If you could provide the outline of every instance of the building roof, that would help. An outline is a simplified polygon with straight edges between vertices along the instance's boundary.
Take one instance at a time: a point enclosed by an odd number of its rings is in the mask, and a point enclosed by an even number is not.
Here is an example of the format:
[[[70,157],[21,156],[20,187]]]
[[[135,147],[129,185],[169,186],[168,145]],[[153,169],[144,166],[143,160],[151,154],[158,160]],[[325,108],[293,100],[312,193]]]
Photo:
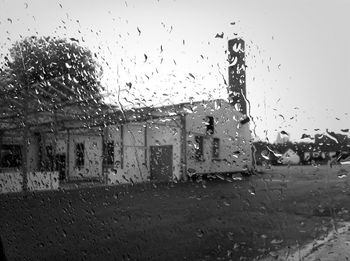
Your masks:
[[[59,130],[72,128],[77,125],[84,128],[98,126],[102,126],[124,122],[142,121],[164,117],[184,115],[192,112],[199,104],[211,102],[220,104],[229,102],[222,99],[207,101],[188,102],[176,104],[154,107],[150,106],[144,107],[124,109],[113,105],[107,104],[93,97],[82,99],[80,95],[73,91],[74,87],[65,85],[58,79],[54,78],[49,81],[45,81],[31,85],[26,89],[13,88],[9,82],[3,79],[0,91],[0,131],[4,131],[23,130],[26,126],[33,131],[46,131],[53,132],[54,129]],[[76,84],[75,90],[85,89],[77,84]]]

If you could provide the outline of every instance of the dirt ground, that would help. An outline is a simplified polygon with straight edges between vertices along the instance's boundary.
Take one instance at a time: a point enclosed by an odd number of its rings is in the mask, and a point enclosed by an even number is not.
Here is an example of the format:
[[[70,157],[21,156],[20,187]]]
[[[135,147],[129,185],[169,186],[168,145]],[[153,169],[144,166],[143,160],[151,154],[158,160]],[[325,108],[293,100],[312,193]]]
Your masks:
[[[263,257],[275,255],[278,250],[290,246],[302,245],[327,234],[329,230],[336,228],[338,222],[350,221],[350,177],[349,170],[339,166],[332,167],[295,166],[291,167],[274,167],[252,177],[242,178],[236,175],[232,177],[220,177],[214,180],[167,184],[140,184],[132,186],[108,186],[23,194],[8,194],[0,196],[0,233],[8,260],[181,260],[258,260]]]

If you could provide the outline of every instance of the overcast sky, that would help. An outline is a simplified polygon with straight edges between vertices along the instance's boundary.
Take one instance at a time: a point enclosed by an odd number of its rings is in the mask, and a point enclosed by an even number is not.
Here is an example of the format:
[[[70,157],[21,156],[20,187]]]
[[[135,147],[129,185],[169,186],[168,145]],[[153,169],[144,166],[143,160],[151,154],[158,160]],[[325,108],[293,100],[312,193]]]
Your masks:
[[[47,35],[74,38],[97,54],[105,72],[103,83],[108,89],[110,101],[115,101],[119,87],[123,104],[149,104],[158,105],[202,99],[227,98],[227,94],[223,76],[227,79],[226,51],[228,38],[241,37],[246,41],[247,79],[247,94],[251,104],[251,114],[256,124],[256,134],[262,139],[268,138],[274,142],[279,131],[283,130],[290,133],[291,139],[298,140],[304,132],[311,134],[324,132],[326,128],[336,131],[350,127],[349,103],[350,95],[350,15],[350,1],[346,0],[246,0],[216,1],[190,0],[78,1],[49,1],[45,0],[21,1],[0,0],[0,42],[1,60],[10,46],[21,37],[33,35]],[[223,38],[214,38],[217,33],[224,33]],[[127,81],[132,83],[132,89],[126,86]]]

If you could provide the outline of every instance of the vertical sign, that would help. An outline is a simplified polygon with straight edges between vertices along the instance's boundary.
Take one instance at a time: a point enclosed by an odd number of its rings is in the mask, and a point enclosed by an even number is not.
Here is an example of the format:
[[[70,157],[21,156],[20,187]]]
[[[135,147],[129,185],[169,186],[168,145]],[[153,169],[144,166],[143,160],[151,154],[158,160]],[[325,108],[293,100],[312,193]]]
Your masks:
[[[246,115],[247,113],[247,105],[245,100],[246,96],[246,88],[245,55],[245,44],[243,40],[238,38],[236,39],[232,39],[228,41],[228,54],[229,52],[228,60],[229,64],[228,71],[228,80],[229,88],[228,90],[230,103],[235,106],[236,110]]]

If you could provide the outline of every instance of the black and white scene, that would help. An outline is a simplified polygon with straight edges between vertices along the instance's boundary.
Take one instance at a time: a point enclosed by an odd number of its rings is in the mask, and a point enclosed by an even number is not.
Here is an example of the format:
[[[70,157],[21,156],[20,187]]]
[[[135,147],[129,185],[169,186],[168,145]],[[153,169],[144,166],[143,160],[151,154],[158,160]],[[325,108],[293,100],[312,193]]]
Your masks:
[[[350,15],[350,0],[144,0],[0,0],[0,260],[172,260],[205,261],[218,260],[337,261],[350,259]]]

